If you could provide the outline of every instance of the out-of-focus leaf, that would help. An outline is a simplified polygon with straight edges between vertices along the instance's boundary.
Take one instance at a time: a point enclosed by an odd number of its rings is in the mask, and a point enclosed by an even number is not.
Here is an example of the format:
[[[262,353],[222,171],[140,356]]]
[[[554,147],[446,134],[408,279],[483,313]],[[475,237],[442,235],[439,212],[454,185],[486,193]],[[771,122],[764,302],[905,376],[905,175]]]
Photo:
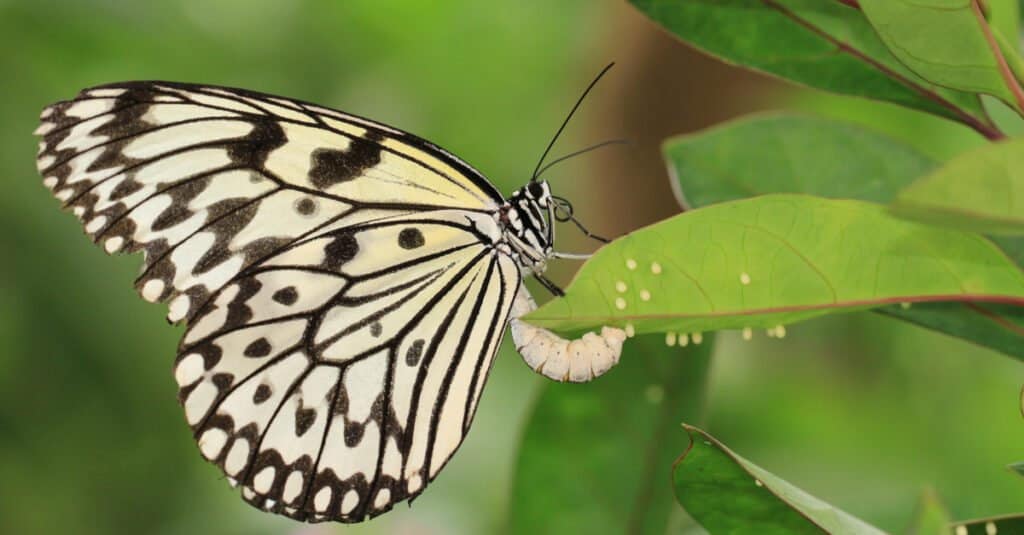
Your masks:
[[[908,535],[950,535],[950,525],[952,521],[950,514],[933,489],[928,488],[922,493],[912,526],[907,532]]]
[[[889,203],[901,189],[938,166],[937,162],[890,138],[845,122],[820,118],[773,114],[741,119],[707,131],[670,139],[665,143],[664,150],[675,188],[684,207],[698,207],[770,193],[803,193],[834,198],[853,198]],[[918,303],[909,308],[895,305],[879,308],[878,312],[895,317],[1024,359],[1024,308],[988,303]],[[1024,238],[1000,236],[993,240],[1018,266],[1024,264]]]
[[[689,426],[685,426],[690,438],[690,446],[677,461],[673,471],[673,478],[677,500],[695,520],[711,533],[733,534],[790,535],[834,533],[863,535],[874,534],[882,535],[882,531],[818,499],[737,455],[702,430]]]
[[[1020,476],[1024,477],[1024,461],[1013,463],[1009,465],[1008,464],[1008,468],[1016,474]]]
[[[1001,74],[996,55],[985,33],[986,23],[976,0],[859,0],[862,10],[883,40],[896,57],[921,77],[948,88],[993,95],[1018,108],[1017,102]]]
[[[1019,0],[985,0],[988,6],[989,16],[989,21],[993,28],[998,31],[1009,43],[1015,43],[1019,41],[1019,31],[1020,11]]]
[[[991,303],[949,303],[916,303],[911,306],[903,305],[894,305],[878,309],[877,312],[902,319],[918,325],[964,339],[1020,359],[1024,360],[1024,307]]]
[[[833,198],[849,198],[882,203],[889,202],[897,190],[933,169],[936,164],[929,158],[889,137],[849,123],[811,116],[773,113],[752,116],[732,121],[701,132],[668,139],[662,147],[673,179],[672,184],[684,207],[697,207],[769,193],[804,193]]]
[[[991,131],[988,120],[976,95],[939,87],[917,76],[892,55],[860,11],[836,1],[768,0],[632,0],[633,4],[653,20],[683,40],[722,59],[824,90],[887,101],[962,121],[980,131]]]
[[[780,194],[717,204],[687,212],[639,230],[602,247],[579,271],[562,299],[554,299],[526,317],[530,323],[569,334],[606,325],[632,325],[638,333],[678,331],[689,332],[750,327],[766,328],[831,313],[909,302],[949,301],[994,302],[1024,305],[1024,273],[983,236],[922,225],[893,217],[884,206],[858,201]]]
[[[896,214],[934,224],[993,234],[1024,235],[1024,139],[1015,139],[988,145],[959,156],[929,175],[916,181],[900,192],[892,207]]]
[[[1024,533],[1024,515],[1008,515],[1003,516],[965,521],[955,523],[952,532],[955,535],[974,535],[1019,534]]]
[[[523,437],[509,511],[511,532],[532,535],[544,533],[665,533],[671,510],[676,508],[668,475],[673,460],[687,444],[686,437],[674,430],[682,420],[697,421],[703,419],[706,379],[711,349],[709,342],[684,348],[668,347],[662,335],[646,335],[627,340],[620,364],[607,374],[587,384],[548,384],[539,398]]]

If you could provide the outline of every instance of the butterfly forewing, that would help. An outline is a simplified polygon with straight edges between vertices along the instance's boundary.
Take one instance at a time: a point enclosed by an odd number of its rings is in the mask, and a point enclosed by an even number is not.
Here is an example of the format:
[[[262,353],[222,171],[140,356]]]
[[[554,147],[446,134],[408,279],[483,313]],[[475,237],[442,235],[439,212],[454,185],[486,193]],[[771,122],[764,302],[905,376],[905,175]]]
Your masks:
[[[503,200],[477,171],[436,146],[393,128],[307,103],[240,90],[162,82],[132,82],[85,90],[75,99],[43,110],[38,164],[45,184],[83,223],[90,237],[110,252],[143,250],[146,259],[136,286],[145,299],[170,303],[169,320],[188,322],[174,370],[186,416],[204,456],[220,467],[251,504],[300,519],[355,521],[387,511],[396,502],[416,496],[446,463],[467,432],[522,277],[516,262],[496,247],[504,238],[494,216]]]

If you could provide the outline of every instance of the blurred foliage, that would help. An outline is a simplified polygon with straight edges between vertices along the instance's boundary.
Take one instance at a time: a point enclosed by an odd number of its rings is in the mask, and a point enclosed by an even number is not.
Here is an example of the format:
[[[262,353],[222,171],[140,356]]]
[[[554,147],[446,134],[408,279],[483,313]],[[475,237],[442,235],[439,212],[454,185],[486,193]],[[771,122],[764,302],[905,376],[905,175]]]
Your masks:
[[[0,413],[0,533],[235,533],[256,534],[299,530],[298,523],[252,510],[198,454],[178,406],[171,368],[180,330],[166,326],[161,309],[138,300],[131,286],[139,258],[106,256],[86,240],[73,216],[57,212],[57,202],[41,187],[34,165],[35,142],[30,134],[44,105],[73,96],[83,87],[119,80],[162,79],[236,86],[304,99],[378,119],[427,137],[474,163],[506,192],[523,181],[578,90],[605,60],[587,53],[597,33],[564,31],[570,21],[582,28],[599,28],[602,13],[587,1],[517,3],[501,7],[471,1],[294,1],[188,0],[153,2],[29,0],[0,3],[0,61],[8,77],[0,107],[0,158],[6,189],[0,200],[1,250],[6,251],[0,264]],[[406,506],[360,529],[371,532],[435,529],[439,532],[489,532],[501,523],[519,422],[539,379],[508,349],[495,367],[473,431],[457,458],[411,511]],[[327,525],[313,530],[331,532],[338,527]]]
[[[252,510],[198,454],[176,403],[170,368],[179,331],[164,325],[162,310],[138,300],[130,286],[139,258],[108,258],[85,239],[72,216],[60,214],[35,172],[33,131],[40,108],[92,84],[129,79],[164,79],[238,86],[313,101],[384,121],[431,139],[473,163],[507,192],[523,181],[573,97],[604,61],[629,54],[658,54],[642,40],[660,31],[616,6],[582,0],[496,4],[467,1],[187,0],[135,3],[104,0],[0,0],[0,61],[7,75],[0,130],[0,164],[8,181],[0,202],[1,239],[0,292],[0,533],[474,533],[499,531],[507,525],[536,526],[572,516],[564,510],[590,476],[603,489],[643,470],[633,436],[585,440],[588,420],[614,434],[633,410],[669,410],[680,419],[691,409],[683,382],[664,385],[663,403],[601,409],[638,402],[624,393],[646,392],[651,380],[638,355],[589,386],[546,384],[538,405],[608,391],[577,406],[599,408],[569,428],[541,419],[527,423],[527,410],[542,382],[507,347],[493,370],[472,433],[444,473],[417,502],[361,526],[303,525]],[[933,485],[956,519],[1017,512],[1024,498],[1024,485],[1003,466],[1021,458],[1020,363],[979,347],[871,313],[819,319],[792,328],[784,339],[719,334],[710,369],[707,428],[731,448],[810,493],[888,531],[905,529],[922,486]],[[847,120],[898,139],[941,162],[985,141],[977,132],[940,118],[882,104],[790,87],[765,93],[760,85],[744,88],[752,100]],[[591,176],[622,183],[615,210],[644,210],[628,204],[629,190],[651,187],[652,176],[608,177],[592,168]],[[993,99],[986,99],[987,109],[1003,132],[1021,134],[1024,123]],[[535,469],[530,479],[510,478],[522,434]],[[671,492],[668,463],[653,472],[651,492]],[[647,102],[656,109],[710,107],[720,102]],[[1012,32],[1012,9],[998,1],[999,27]],[[895,96],[931,109],[903,87],[881,86]],[[668,530],[685,530],[684,512],[669,510]],[[681,428],[666,427],[666,444],[686,441]],[[727,21],[706,31],[748,35]],[[615,221],[621,214],[611,210],[590,220]],[[526,494],[539,505],[513,507]],[[597,524],[597,530],[619,532],[619,526]],[[685,73],[700,85],[701,71]],[[584,113],[615,115],[616,108]]]
[[[680,421],[701,422],[705,416],[706,382],[713,342],[681,348],[667,346],[662,333],[636,337],[624,346],[621,366],[601,379],[580,385],[546,384],[532,411],[519,451],[518,466],[510,500],[509,532],[518,534],[623,532],[659,534],[675,532],[686,524],[672,512],[678,513],[665,470],[688,443],[686,436],[678,427]]]

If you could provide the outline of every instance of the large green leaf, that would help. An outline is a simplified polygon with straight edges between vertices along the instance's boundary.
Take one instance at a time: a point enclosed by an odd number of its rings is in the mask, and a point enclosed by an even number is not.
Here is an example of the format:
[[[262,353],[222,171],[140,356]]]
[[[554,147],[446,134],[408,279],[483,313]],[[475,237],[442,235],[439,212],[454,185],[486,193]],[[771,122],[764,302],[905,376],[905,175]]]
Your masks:
[[[634,232],[601,248],[578,272],[564,298],[552,300],[526,317],[529,322],[554,330],[570,332],[630,324],[639,333],[676,331],[689,332],[748,327],[769,327],[835,312],[912,302],[943,301],[999,302],[1024,305],[1024,274],[994,244],[979,235],[937,228],[894,218],[883,205],[789,194],[771,195],[713,205],[679,215]]]
[[[999,31],[1000,34],[1010,42],[1019,42],[1020,0],[987,0],[988,8],[990,15],[989,20],[993,28]]]
[[[836,198],[852,198],[887,203],[893,200],[900,189],[937,167],[939,163],[888,137],[848,123],[821,118],[772,114],[738,120],[707,131],[668,140],[664,147],[669,168],[676,179],[672,182],[684,206],[697,207],[769,193],[804,193]],[[1024,308],[986,303],[919,303],[910,308],[891,306],[877,309],[882,313],[961,338],[1024,359]],[[1024,238],[998,237],[994,242],[1019,265],[1024,265]]]
[[[693,427],[685,426],[690,438],[690,445],[676,463],[673,474],[676,496],[679,502],[693,518],[712,534],[754,535],[851,534],[864,535],[875,534],[882,535],[882,531],[818,499],[737,455],[705,432]]]
[[[888,49],[860,11],[833,0],[629,0],[638,8],[673,34],[703,50],[722,59],[824,90],[887,101],[958,120],[991,137],[994,132],[976,95],[939,87],[919,77],[897,60]]]
[[[706,379],[711,349],[709,342],[684,348],[666,346],[663,335],[644,335],[627,342],[620,365],[593,382],[584,384],[547,384],[537,403],[523,437],[513,489],[509,521],[511,532],[533,535],[544,533],[665,533],[671,510],[676,507],[668,474],[673,460],[686,445],[686,437],[674,430],[680,421],[701,421],[704,412]]]
[[[697,207],[769,193],[804,193],[833,198],[850,198],[883,203],[889,202],[897,190],[936,167],[934,161],[889,137],[849,123],[812,116],[772,113],[745,117],[698,133],[671,138],[664,143],[664,152],[673,180],[672,184],[684,207]]]
[[[859,0],[862,10],[892,52],[908,67],[922,77],[945,87],[979,93],[991,94],[1016,107],[1017,103],[1000,70],[995,43],[976,0]]]
[[[917,180],[898,195],[893,207],[898,214],[931,223],[986,233],[1020,235],[1024,234],[1024,139],[1014,139],[1009,141],[987,145],[959,156],[929,175]]]

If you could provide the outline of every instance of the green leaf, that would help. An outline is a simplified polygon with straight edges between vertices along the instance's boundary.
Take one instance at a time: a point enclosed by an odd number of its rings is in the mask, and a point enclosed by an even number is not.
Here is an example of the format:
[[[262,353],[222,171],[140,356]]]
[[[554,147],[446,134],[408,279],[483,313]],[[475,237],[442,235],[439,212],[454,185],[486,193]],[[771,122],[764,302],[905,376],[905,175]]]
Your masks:
[[[649,335],[633,339],[625,345],[621,364],[596,381],[583,384],[547,383],[534,409],[520,447],[509,518],[512,533],[605,533],[610,532],[665,533],[671,511],[676,508],[668,475],[673,460],[686,445],[686,437],[673,430],[681,420],[699,421],[703,418],[706,382],[711,349],[710,342],[685,348],[667,347],[663,336]]]
[[[845,122],[813,117],[772,114],[740,119],[704,132],[673,138],[665,143],[664,150],[677,192],[684,206],[697,207],[769,193],[803,193],[835,198],[851,198],[889,203],[904,186],[939,166],[938,162],[891,138]],[[876,311],[1024,359],[1024,308],[988,303],[918,303],[910,308],[890,305]],[[1024,265],[1024,238],[996,237],[995,243],[1019,265]]]
[[[1003,516],[972,520],[956,523],[952,532],[955,535],[982,535],[1005,534],[1017,534],[1024,533],[1024,515],[1009,515]]]
[[[906,65],[921,77],[948,88],[993,95],[1018,108],[1017,103],[1001,74],[996,55],[985,33],[987,25],[975,0],[859,0],[862,10],[890,50]]]
[[[919,502],[912,527],[907,531],[907,535],[950,535],[950,527],[952,520],[950,513],[932,488],[924,491]]]
[[[811,116],[772,113],[752,116],[729,122],[702,132],[671,138],[664,143],[664,151],[673,180],[672,184],[685,207],[697,207],[769,193],[804,193],[833,198],[851,198],[882,203],[890,202],[897,190],[934,168],[936,162],[889,137],[849,123]]]
[[[990,14],[989,21],[994,29],[1010,42],[1018,42],[1020,13],[1019,0],[986,0]]]
[[[832,313],[906,302],[929,301],[990,301],[1024,305],[1024,275],[994,244],[978,235],[936,228],[894,218],[882,205],[857,201],[826,199],[802,195],[769,195],[695,209],[631,233],[601,248],[578,272],[564,298],[552,300],[525,318],[533,324],[570,334],[607,325],[632,325],[638,333],[677,331],[689,332],[748,327],[768,327]]]
[[[1017,475],[1024,477],[1024,461],[1020,462],[1013,463],[1007,466],[1008,470],[1009,469]]]
[[[696,521],[712,534],[726,533],[735,534],[788,535],[835,533],[850,534],[883,534],[880,530],[818,499],[737,455],[706,433],[697,428],[684,425],[690,437],[690,446],[677,461],[673,471],[673,478],[677,500]]]
[[[958,337],[1020,359],[1024,360],[1024,307],[991,303],[950,303],[916,303],[909,307],[905,305],[884,307],[877,310],[879,313],[898,318],[934,330]]]
[[[806,0],[630,0],[636,7],[676,36],[719,58],[813,87],[839,93],[883,100],[961,121],[991,136],[992,129],[977,96],[937,86],[921,78],[908,69],[889,51],[861,12],[838,1]]]
[[[1024,235],[1024,138],[987,145],[960,155],[931,174],[916,181],[900,193],[892,207],[900,215],[930,223],[968,230],[995,234]]]

